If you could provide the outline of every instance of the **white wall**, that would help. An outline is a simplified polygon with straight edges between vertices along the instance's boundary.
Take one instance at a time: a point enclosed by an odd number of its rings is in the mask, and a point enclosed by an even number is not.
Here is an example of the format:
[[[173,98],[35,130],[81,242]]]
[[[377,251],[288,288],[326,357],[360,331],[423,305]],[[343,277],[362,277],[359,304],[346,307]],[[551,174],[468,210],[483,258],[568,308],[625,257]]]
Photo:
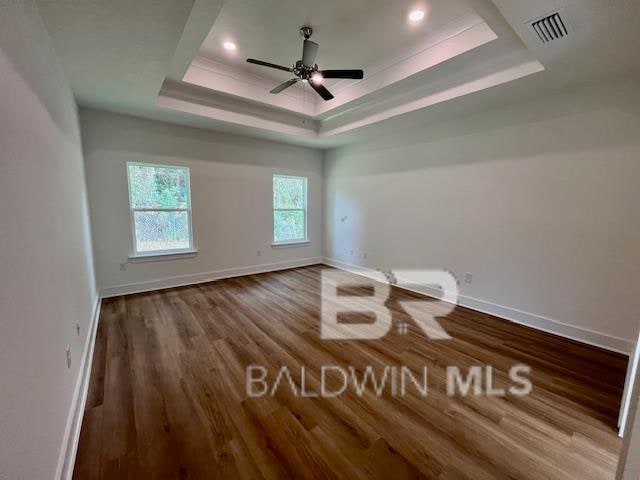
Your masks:
[[[611,83],[591,86],[433,126],[421,128],[329,151],[325,165],[325,255],[344,263],[375,268],[447,268],[462,280],[466,271],[473,273],[473,283],[461,285],[465,304],[569,336],[621,350],[629,350],[637,324],[637,312],[632,308],[640,294],[640,208],[640,97],[637,78],[625,78]]]
[[[81,110],[81,116],[98,284],[102,292],[109,295],[200,281],[216,277],[318,262],[322,253],[322,152],[304,148],[168,124],[94,110]],[[199,252],[195,258],[129,264],[123,272],[119,265],[126,261],[132,250],[132,240],[127,188],[126,161],[146,162],[185,166],[190,167],[194,242]],[[272,248],[272,177],[274,173],[308,176],[309,232],[311,243],[305,246]]]
[[[640,480],[640,402],[636,401],[636,409],[633,426],[630,432],[629,444],[627,454],[625,458],[624,467],[622,471],[622,480]]]
[[[634,365],[629,367],[633,376],[629,380],[630,391],[629,396],[630,403],[628,413],[629,414],[624,427],[624,437],[617,472],[616,479],[629,480],[640,480],[640,364],[640,334],[636,346]]]
[[[0,0],[0,478],[34,480],[54,478],[59,468],[70,426],[73,400],[93,309],[97,299],[93,271],[82,153],[75,102],[57,62],[51,44],[34,5],[27,1]],[[72,348],[72,366],[67,369],[65,352],[67,344]],[[75,323],[80,323],[80,335],[76,334]]]

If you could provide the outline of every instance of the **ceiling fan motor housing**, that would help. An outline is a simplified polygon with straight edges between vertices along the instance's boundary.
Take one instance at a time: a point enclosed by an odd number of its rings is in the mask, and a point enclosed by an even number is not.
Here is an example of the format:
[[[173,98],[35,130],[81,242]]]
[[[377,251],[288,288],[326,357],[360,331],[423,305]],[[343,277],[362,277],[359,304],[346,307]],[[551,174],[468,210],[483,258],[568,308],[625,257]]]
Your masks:
[[[318,70],[317,63],[312,67],[307,66],[302,63],[302,60],[298,60],[293,67],[293,73],[301,79],[306,80],[310,79],[314,72]]]

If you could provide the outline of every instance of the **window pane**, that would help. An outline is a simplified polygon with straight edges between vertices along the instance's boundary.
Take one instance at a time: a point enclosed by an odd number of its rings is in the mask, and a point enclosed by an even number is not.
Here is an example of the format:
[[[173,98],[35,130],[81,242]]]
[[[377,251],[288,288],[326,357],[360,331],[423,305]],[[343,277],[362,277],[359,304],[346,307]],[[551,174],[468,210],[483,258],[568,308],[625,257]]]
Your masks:
[[[274,209],[302,209],[306,208],[305,203],[305,187],[306,179],[302,178],[298,178],[274,176],[273,181]]]
[[[298,211],[274,211],[274,240],[277,242],[282,241],[301,240],[305,239],[305,218],[304,211],[300,210]]]
[[[188,170],[181,168],[162,167],[142,165],[128,165],[132,208],[188,208]]]
[[[136,247],[138,252],[178,249],[186,249],[190,248],[189,235],[188,213],[184,211],[174,212],[140,212],[138,211],[134,213],[134,219],[136,239]]]

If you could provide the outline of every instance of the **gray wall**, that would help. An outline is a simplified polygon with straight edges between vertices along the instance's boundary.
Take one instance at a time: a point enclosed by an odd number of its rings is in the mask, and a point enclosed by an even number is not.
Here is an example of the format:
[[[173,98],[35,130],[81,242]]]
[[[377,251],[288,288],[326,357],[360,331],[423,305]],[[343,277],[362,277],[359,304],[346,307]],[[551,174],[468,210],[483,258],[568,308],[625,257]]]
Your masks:
[[[135,291],[197,281],[213,277],[262,269],[271,269],[307,261],[318,261],[322,253],[322,151],[169,124],[94,110],[81,110],[81,119],[95,252],[98,284],[103,293],[110,294]],[[119,268],[132,252],[132,238],[126,170],[126,161],[131,161],[186,166],[190,168],[194,243],[199,252],[195,258],[127,264],[125,271]],[[305,176],[309,178],[308,188],[309,230],[310,243],[305,246],[272,248],[272,176],[276,173]]]
[[[59,467],[70,423],[71,408],[96,297],[81,145],[75,103],[34,5],[29,2],[0,0],[0,246],[0,421],[0,478],[37,480],[54,478]],[[72,349],[72,366],[67,369],[65,349],[68,344]],[[81,325],[80,335],[76,334],[75,322]]]
[[[563,92],[538,100],[478,114],[446,123],[413,130],[329,151],[325,165],[325,255],[341,262],[374,268],[446,268],[462,281],[463,301],[474,307],[587,341],[626,351],[637,333],[637,313],[631,307],[640,295],[640,209],[640,96],[637,78],[622,78],[614,82]],[[472,284],[464,284],[464,273],[473,273]]]

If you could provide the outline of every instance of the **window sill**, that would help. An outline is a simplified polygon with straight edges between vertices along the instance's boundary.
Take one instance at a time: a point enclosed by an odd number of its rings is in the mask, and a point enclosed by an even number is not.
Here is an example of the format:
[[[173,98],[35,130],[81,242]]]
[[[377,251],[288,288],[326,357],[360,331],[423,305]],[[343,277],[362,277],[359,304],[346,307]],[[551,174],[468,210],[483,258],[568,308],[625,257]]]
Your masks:
[[[305,240],[286,241],[282,242],[274,242],[271,244],[272,248],[288,247],[297,246],[304,246],[310,244],[310,240],[307,239]]]
[[[189,250],[185,251],[173,252],[168,252],[152,253],[131,255],[128,259],[128,263],[140,263],[156,261],[164,261],[181,259],[194,257],[198,254],[198,250]]]

